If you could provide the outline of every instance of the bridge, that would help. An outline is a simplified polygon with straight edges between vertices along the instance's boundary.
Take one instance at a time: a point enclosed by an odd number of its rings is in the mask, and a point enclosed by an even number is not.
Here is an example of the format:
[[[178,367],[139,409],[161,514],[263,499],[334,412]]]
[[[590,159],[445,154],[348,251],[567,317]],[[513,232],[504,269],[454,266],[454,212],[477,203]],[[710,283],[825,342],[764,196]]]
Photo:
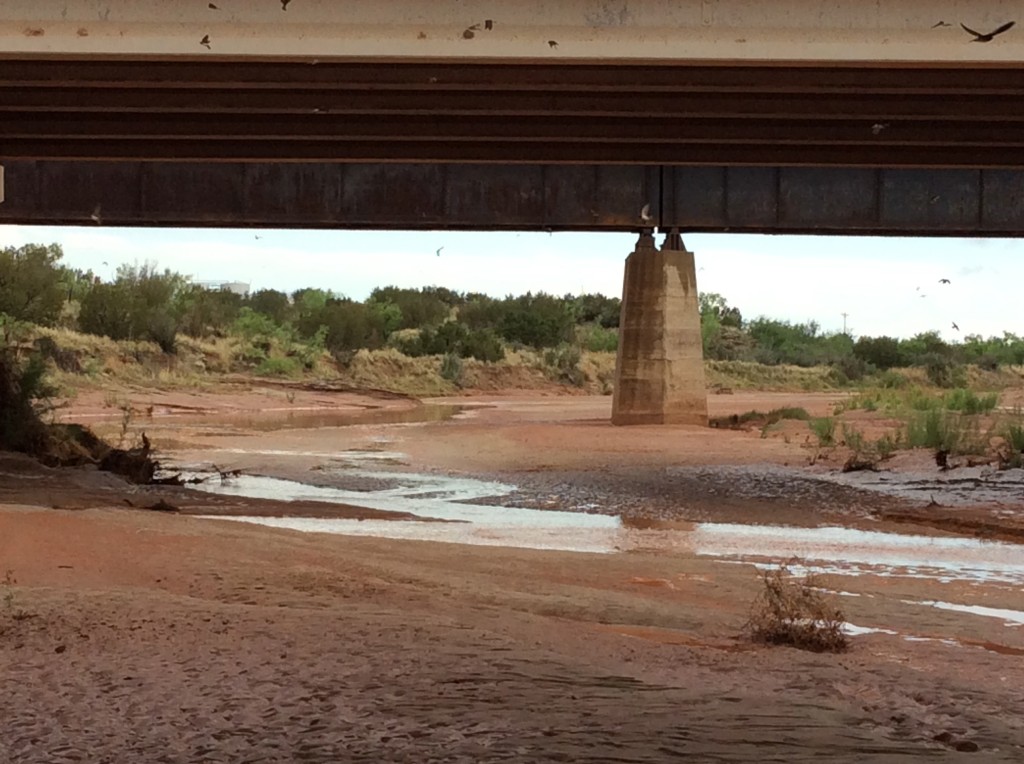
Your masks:
[[[694,263],[675,231],[701,231],[1019,236],[1024,230],[1024,25],[1015,0],[880,0],[877,4],[831,0],[529,0],[468,4],[454,0],[400,0],[394,3],[317,0],[227,0],[166,3],[159,0],[7,0],[0,9],[0,223],[303,227],[324,228],[641,231],[637,249],[627,262],[614,420],[620,424],[706,421]],[[660,250],[650,232],[670,233]]]

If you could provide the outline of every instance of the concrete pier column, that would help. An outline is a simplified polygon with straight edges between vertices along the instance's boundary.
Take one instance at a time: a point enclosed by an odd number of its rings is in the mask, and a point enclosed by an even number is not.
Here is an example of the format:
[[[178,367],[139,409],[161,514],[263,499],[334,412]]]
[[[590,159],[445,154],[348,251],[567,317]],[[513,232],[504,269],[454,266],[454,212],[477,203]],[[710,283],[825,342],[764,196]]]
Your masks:
[[[699,307],[694,256],[686,250],[678,233],[670,233],[659,251],[652,232],[643,232],[634,251],[626,260],[612,417],[612,423],[618,425],[649,424],[686,424],[707,425],[708,420]]]

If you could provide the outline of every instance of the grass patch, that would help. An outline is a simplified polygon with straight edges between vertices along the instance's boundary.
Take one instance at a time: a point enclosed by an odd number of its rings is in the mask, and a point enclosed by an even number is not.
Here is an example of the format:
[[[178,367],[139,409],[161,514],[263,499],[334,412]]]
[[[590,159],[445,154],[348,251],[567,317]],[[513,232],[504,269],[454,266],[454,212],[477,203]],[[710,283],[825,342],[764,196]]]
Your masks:
[[[271,357],[263,360],[253,372],[258,376],[276,376],[293,377],[300,374],[303,368],[303,364],[299,359],[292,357]]]
[[[752,605],[750,617],[745,629],[752,641],[772,645],[786,645],[814,652],[843,652],[850,646],[843,629],[845,614],[823,591],[820,577],[813,575],[797,578],[792,575],[787,564],[781,564],[776,568],[762,573],[762,589]]]
[[[836,421],[834,417],[819,417],[810,420],[810,427],[812,432],[818,439],[819,445],[824,446],[832,446],[835,442]]]
[[[952,455],[982,454],[986,451],[988,438],[980,430],[978,421],[959,414],[933,410],[915,415],[908,420],[906,427],[906,445],[911,448],[929,448]]]
[[[998,394],[992,393],[979,395],[968,389],[958,388],[946,394],[944,398],[944,405],[947,410],[959,412],[970,415],[988,413],[994,410],[998,402]]]
[[[801,367],[786,365],[767,365],[755,362],[737,361],[720,361],[710,360],[705,362],[705,375],[709,389],[756,390],[763,391],[792,392],[803,391],[810,392],[836,390],[836,382],[829,366]]]

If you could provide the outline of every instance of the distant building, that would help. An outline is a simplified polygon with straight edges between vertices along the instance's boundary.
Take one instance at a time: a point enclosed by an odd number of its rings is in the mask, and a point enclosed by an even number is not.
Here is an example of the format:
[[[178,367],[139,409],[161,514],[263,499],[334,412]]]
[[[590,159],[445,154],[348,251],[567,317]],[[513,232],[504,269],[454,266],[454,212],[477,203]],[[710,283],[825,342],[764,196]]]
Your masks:
[[[245,297],[249,296],[251,284],[243,282],[200,281],[193,282],[207,289],[225,291],[230,292]]]
[[[220,291],[227,291],[245,297],[249,296],[250,288],[250,284],[242,282],[226,282],[219,285]]]

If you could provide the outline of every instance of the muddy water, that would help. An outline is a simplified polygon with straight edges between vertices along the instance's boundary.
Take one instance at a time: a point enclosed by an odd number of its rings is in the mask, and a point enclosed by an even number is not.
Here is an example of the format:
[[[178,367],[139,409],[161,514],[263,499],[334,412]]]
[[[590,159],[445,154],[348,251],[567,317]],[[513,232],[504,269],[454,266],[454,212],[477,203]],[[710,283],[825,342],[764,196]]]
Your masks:
[[[927,537],[832,527],[812,528],[711,523],[632,523],[610,515],[501,506],[500,498],[515,493],[514,485],[466,478],[396,471],[349,469],[344,474],[349,481],[374,480],[384,487],[371,490],[317,486],[265,477],[243,476],[224,483],[212,482],[201,485],[201,490],[246,497],[282,500],[309,500],[353,504],[374,509],[407,512],[419,517],[450,522],[409,522],[278,517],[274,518],[238,517],[227,519],[301,531],[469,544],[598,553],[648,552],[693,554],[718,558],[726,562],[753,562],[762,566],[797,556],[815,571],[852,575],[870,574],[953,581],[1024,583],[1024,552],[1019,545],[956,537]]]

